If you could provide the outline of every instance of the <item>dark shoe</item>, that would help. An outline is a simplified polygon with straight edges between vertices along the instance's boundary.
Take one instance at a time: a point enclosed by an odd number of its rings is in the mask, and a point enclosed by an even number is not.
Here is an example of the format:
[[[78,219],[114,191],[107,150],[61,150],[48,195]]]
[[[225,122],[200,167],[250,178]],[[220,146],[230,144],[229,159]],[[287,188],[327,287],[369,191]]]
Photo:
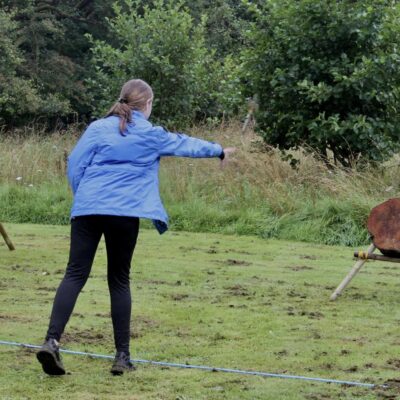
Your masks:
[[[117,352],[114,361],[113,365],[110,372],[114,375],[121,375],[126,371],[132,371],[136,370],[136,367],[130,362],[130,358],[128,353],[122,352]]]
[[[46,340],[36,355],[39,361],[42,365],[43,370],[46,374],[51,375],[65,375],[65,370],[63,365],[61,359],[59,352],[59,347],[58,343],[55,339],[51,338]]]

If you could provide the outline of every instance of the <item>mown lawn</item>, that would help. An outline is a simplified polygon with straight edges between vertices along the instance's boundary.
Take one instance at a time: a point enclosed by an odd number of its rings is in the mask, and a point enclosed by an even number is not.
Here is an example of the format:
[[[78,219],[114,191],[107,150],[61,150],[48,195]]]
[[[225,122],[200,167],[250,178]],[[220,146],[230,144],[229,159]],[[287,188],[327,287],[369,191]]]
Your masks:
[[[370,262],[337,302],[329,302],[329,296],[353,264],[351,248],[326,246],[262,239],[251,237],[173,232],[160,236],[153,230],[143,229],[140,234],[132,272],[133,311],[132,330],[132,358],[251,370],[383,384],[387,380],[400,379],[400,311],[398,306],[400,297],[400,271],[396,264]],[[200,399],[393,399],[400,398],[400,390],[395,387],[387,389],[370,389],[320,383],[141,365],[136,372],[119,377],[109,375],[110,361],[70,355],[62,356],[69,374],[60,378],[45,376],[32,351],[16,347],[0,346],[0,399],[112,399],[172,399],[177,400]],[[20,224],[4,224],[17,249],[10,253],[0,237],[0,340],[42,344],[55,291],[63,274],[68,254],[69,227]],[[90,278],[80,297],[61,344],[63,348],[111,355],[114,353],[105,270],[105,248],[101,243]]]

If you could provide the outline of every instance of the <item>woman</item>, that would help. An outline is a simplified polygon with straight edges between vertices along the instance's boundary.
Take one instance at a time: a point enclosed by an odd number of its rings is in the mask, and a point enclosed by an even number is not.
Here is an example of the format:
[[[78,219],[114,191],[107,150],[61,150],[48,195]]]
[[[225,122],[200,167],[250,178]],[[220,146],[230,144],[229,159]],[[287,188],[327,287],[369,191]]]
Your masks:
[[[161,127],[152,125],[148,120],[152,110],[153,93],[151,87],[143,80],[133,79],[123,85],[119,99],[110,110],[107,116],[90,124],[68,158],[68,177],[74,196],[71,214],[71,240],[69,260],[65,275],[56,293],[45,342],[36,355],[43,369],[48,375],[64,375],[65,371],[59,352],[59,341],[72,312],[77,298],[89,275],[100,237],[104,234],[107,254],[107,272],[116,355],[111,371],[115,376],[135,368],[130,361],[129,343],[130,335],[131,300],[129,278],[131,261],[139,230],[139,218],[150,218],[160,233],[167,231],[168,217],[159,196],[158,173],[160,157],[169,156],[194,157],[219,157],[224,164],[234,148],[223,149],[219,144],[168,132]]]

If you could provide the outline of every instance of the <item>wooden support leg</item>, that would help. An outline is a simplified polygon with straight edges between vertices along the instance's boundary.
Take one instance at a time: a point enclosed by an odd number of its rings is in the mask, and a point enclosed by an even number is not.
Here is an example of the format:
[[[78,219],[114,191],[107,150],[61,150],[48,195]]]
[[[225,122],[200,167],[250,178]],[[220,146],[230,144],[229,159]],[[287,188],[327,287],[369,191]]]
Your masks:
[[[245,134],[247,128],[249,123],[252,118],[252,114],[253,113],[249,112],[246,117],[241,131],[242,134]]]
[[[331,301],[336,300],[336,299],[350,282],[355,275],[356,275],[367,260],[366,259],[362,259],[357,261],[351,270],[348,274],[332,294],[330,298]],[[372,243],[368,248],[367,253],[369,254],[373,253],[376,248]]]
[[[0,232],[4,239],[10,251],[13,250],[15,250],[15,248],[13,244],[7,234],[2,224],[0,222]]]

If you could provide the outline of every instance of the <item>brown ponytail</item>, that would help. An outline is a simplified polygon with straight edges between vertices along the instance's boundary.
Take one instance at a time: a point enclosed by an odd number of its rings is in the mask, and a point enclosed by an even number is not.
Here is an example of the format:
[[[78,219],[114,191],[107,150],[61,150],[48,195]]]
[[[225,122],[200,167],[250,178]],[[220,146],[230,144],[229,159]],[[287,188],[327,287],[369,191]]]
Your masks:
[[[144,111],[147,101],[153,97],[153,92],[150,86],[144,81],[140,79],[133,79],[124,84],[121,90],[119,100],[111,107],[106,116],[106,117],[114,115],[120,118],[120,132],[123,136],[128,122],[132,122],[132,110]]]

